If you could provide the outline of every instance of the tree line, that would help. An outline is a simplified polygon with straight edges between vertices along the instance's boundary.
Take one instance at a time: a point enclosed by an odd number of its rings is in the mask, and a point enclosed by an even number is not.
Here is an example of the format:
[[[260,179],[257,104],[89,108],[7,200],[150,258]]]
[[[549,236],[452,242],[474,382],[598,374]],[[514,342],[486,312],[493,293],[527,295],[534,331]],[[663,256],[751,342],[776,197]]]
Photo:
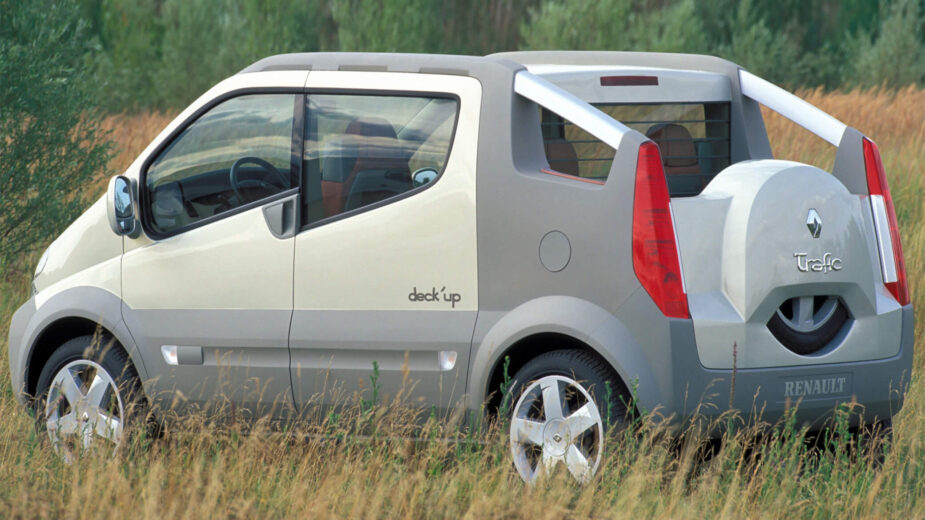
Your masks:
[[[419,52],[479,55],[516,49],[591,49],[664,51],[713,54],[733,60],[761,76],[789,87],[844,87],[886,85],[892,87],[925,82],[925,0],[709,0],[128,0],[79,0],[80,14],[88,24],[86,36],[96,45],[89,64],[110,110],[182,107],[219,80],[262,57],[280,52],[341,51]]]

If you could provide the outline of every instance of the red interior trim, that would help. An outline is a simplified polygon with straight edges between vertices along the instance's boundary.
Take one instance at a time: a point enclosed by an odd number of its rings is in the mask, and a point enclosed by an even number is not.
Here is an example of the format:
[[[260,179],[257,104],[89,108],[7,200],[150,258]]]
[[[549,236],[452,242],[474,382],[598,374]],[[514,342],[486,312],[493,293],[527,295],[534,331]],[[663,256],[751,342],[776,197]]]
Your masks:
[[[606,182],[595,179],[585,178],[567,174],[546,168],[543,168],[539,170],[543,173],[560,177],[568,179],[575,180],[592,184],[599,185],[604,185]]]
[[[657,76],[625,75],[627,76],[604,76],[600,77],[600,86],[656,86],[659,84]]]

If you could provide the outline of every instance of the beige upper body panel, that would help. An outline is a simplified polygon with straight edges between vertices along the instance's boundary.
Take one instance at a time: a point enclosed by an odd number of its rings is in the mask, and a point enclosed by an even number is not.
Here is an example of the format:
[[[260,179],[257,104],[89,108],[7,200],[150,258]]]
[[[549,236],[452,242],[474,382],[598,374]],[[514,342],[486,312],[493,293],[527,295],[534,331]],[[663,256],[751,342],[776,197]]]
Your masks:
[[[360,93],[364,90],[454,94],[460,99],[458,120],[445,170],[432,186],[391,203],[304,231],[296,239],[294,309],[361,310],[476,310],[478,299],[475,200],[476,166],[481,87],[477,80],[469,77],[422,74],[342,71],[312,71],[306,84],[311,89],[342,89]],[[436,292],[442,296],[435,302],[412,301],[408,294],[415,290],[422,293]],[[460,300],[453,305],[442,297],[458,294]]]
[[[47,253],[47,262],[39,276],[35,278],[36,298],[36,305],[38,309],[56,294],[73,287],[86,286],[101,288],[117,296],[121,295],[121,271],[122,237],[115,235],[109,226],[105,197],[102,197],[70,225],[49,247]]]
[[[136,238],[126,238],[124,264],[125,274],[132,277],[123,297],[126,304],[135,309],[291,309],[291,271],[279,271],[275,266],[288,263],[292,256],[292,240],[276,240],[270,233],[260,208],[253,209],[160,241],[153,241],[143,233]],[[151,154],[189,118],[216,98],[245,89],[280,88],[303,89],[308,72],[274,71],[237,75],[221,82],[204,94],[171,122],[124,173],[137,182],[141,182],[141,168]]]
[[[123,301],[133,309],[268,309],[287,310],[291,308],[291,260],[293,252],[293,241],[276,239],[269,230],[260,207],[258,207],[147,245],[125,252],[123,271],[127,280],[124,286]]]

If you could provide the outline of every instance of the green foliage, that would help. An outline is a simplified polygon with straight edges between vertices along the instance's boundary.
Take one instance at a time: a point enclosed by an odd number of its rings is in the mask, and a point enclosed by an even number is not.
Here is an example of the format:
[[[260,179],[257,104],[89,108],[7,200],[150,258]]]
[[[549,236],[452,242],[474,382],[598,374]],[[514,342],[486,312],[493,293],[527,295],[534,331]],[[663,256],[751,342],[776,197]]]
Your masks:
[[[485,0],[476,4],[458,0],[73,0],[76,12],[86,21],[85,39],[94,51],[95,86],[109,111],[182,108],[215,83],[263,57],[277,53],[314,51],[425,52],[477,55],[516,49],[620,50],[714,54],[734,61],[763,77],[791,88],[925,84],[925,11],[922,0],[819,0],[810,6],[801,0],[760,1],[750,0],[597,0]]]
[[[876,39],[866,41],[858,53],[851,82],[866,86],[875,86],[884,84],[889,87],[899,87],[912,83],[925,84],[925,45],[923,45],[923,26],[925,26],[925,17],[919,0],[895,0],[884,18]]]
[[[310,51],[429,52],[478,55],[518,49],[622,50],[713,54],[733,60],[759,75],[788,87],[925,84],[925,36],[923,32],[923,0],[819,0],[808,5],[802,0],[710,0],[487,0],[477,3],[458,0],[71,0],[86,23],[86,41],[95,43],[93,67],[98,94],[110,111],[158,108],[171,110],[183,107],[215,83],[263,57],[277,53]]]
[[[320,47],[319,40],[320,28],[324,21],[318,0],[84,0],[86,13],[94,13],[98,4],[102,50],[97,57],[97,79],[110,110],[149,108],[174,108],[185,106],[217,82],[235,73],[257,59],[282,52],[317,51]]]
[[[439,4],[430,0],[331,0],[330,6],[334,21],[337,25],[337,41],[339,50],[367,52],[377,51],[384,52],[426,52],[438,46],[441,29]]]
[[[475,8],[472,2],[456,0],[442,2],[440,35],[441,39],[439,46],[435,51],[456,54],[471,54],[478,55],[496,52],[518,50],[520,23],[528,9],[536,4],[538,0],[481,0]]]
[[[744,0],[735,8],[730,41],[717,47],[717,54],[746,68],[755,74],[775,83],[792,85],[801,83],[803,66],[800,46],[784,32],[771,30],[758,9],[753,9],[751,1]]]
[[[809,8],[800,0],[763,1],[715,0],[709,2],[633,0],[602,0],[598,2],[584,2],[580,0],[545,0],[531,10],[521,26],[521,47],[525,49],[569,49],[680,52],[713,54],[729,59],[770,80],[790,87],[809,86],[837,87],[848,84],[878,85],[883,82],[890,86],[925,82],[925,44],[921,0],[883,0],[879,3],[866,0],[821,0]]]
[[[217,82],[235,73],[256,60],[276,53],[318,50],[316,18],[316,2],[291,0],[257,1],[218,0],[211,2],[180,0],[165,0],[163,9],[164,34],[162,44],[162,63],[158,76],[162,107],[181,106],[189,103]]]
[[[498,412],[498,416],[504,421],[506,421],[511,412],[511,409],[513,405],[513,382],[512,377],[510,374],[510,366],[511,360],[510,356],[505,356],[503,367],[502,381],[500,389],[502,400]]]
[[[16,259],[21,255],[44,246],[84,209],[86,201],[78,195],[90,178],[104,170],[110,155],[106,137],[99,127],[99,121],[93,110],[95,96],[89,76],[86,55],[92,48],[86,37],[86,25],[77,15],[78,9],[72,1],[35,0],[28,2],[0,0],[0,140],[3,144],[0,148],[0,271],[17,267]]]
[[[163,8],[164,35],[162,45],[162,63],[157,87],[167,104],[176,101],[187,105],[216,82],[242,68],[240,64],[245,62],[244,49],[249,30],[243,13],[229,1],[203,2],[191,2],[183,0],[165,0]]]
[[[161,83],[155,80],[157,70],[150,65],[160,62],[160,42],[163,36],[163,26],[158,16],[160,0],[100,0],[99,31],[98,36],[104,51],[98,54],[96,78],[109,108],[117,109],[145,104],[144,100],[156,101],[161,94]]]
[[[361,408],[365,414],[369,412],[380,403],[379,402],[381,389],[381,384],[379,380],[381,375],[378,363],[375,359],[372,363],[372,371],[369,377],[371,386],[371,395],[369,399],[361,399]]]
[[[695,3],[691,0],[682,0],[668,5],[662,9],[649,8],[646,0],[602,0],[598,2],[586,2],[579,0],[544,0],[537,9],[530,10],[530,20],[521,26],[522,48],[529,49],[642,50],[672,52],[682,51],[697,52],[705,50],[707,42],[700,19],[695,16]]]
[[[529,21],[521,26],[522,48],[527,49],[623,50],[631,50],[632,38],[630,31],[635,21],[635,16],[631,10],[635,0],[602,0],[598,2],[586,2],[582,0],[544,0],[538,8],[530,10]]]

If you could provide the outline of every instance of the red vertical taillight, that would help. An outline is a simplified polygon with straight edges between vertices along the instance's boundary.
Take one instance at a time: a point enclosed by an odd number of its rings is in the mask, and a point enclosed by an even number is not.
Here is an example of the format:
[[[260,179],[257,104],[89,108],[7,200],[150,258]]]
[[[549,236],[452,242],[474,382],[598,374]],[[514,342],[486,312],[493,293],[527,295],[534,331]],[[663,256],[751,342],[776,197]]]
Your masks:
[[[640,145],[636,171],[633,210],[633,265],[635,273],[641,284],[666,317],[690,318],[683,281],[670,204],[670,198],[658,146],[653,142],[647,142]]]
[[[863,141],[863,150],[868,186],[881,255],[882,269],[884,276],[884,284],[889,291],[901,305],[907,305],[910,301],[907,284],[905,267],[903,254],[895,211],[878,147],[874,142],[865,137]],[[886,217],[886,223],[881,222],[879,215],[882,211]],[[884,223],[889,231],[882,229]],[[890,242],[884,243],[887,236]],[[893,264],[889,265],[891,259]]]

